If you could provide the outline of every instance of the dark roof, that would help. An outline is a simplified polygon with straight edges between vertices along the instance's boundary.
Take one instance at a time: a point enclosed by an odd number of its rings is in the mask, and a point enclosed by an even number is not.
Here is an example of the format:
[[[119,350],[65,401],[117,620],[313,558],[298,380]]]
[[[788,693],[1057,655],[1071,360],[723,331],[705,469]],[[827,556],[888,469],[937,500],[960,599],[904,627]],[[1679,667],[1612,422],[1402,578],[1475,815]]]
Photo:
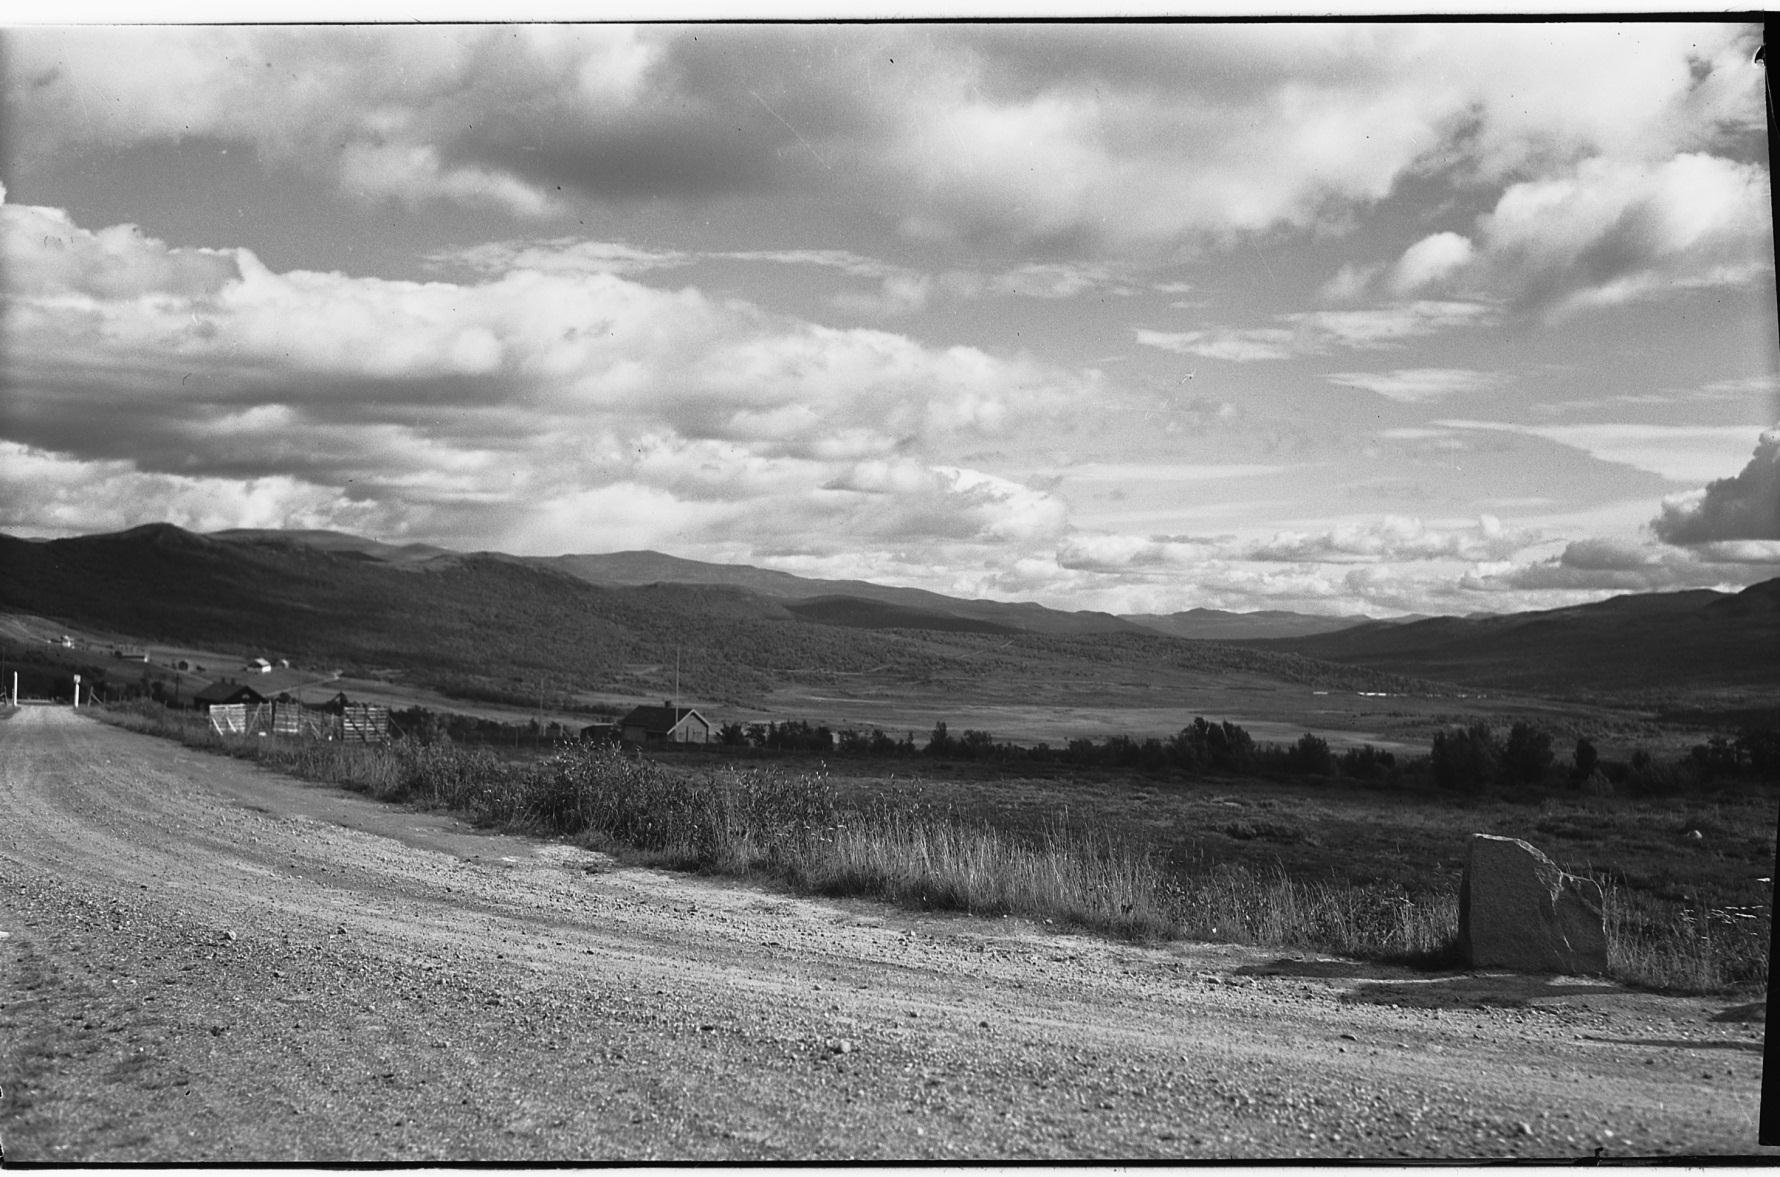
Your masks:
[[[677,708],[670,706],[640,706],[635,708],[619,722],[621,727],[642,727],[646,732],[665,733],[669,732],[688,716],[696,713],[695,709],[687,707]]]
[[[213,683],[197,692],[194,697],[194,705],[223,704],[236,702],[261,703],[266,701],[265,697],[249,685],[225,680]]]

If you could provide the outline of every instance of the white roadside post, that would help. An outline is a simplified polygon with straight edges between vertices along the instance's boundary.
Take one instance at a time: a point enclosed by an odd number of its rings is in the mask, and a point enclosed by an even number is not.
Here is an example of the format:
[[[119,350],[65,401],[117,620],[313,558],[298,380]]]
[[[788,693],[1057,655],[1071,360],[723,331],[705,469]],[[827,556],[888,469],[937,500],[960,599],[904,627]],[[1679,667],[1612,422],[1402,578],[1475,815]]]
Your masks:
[[[73,692],[74,708],[78,709],[80,702],[80,695],[81,677],[78,673],[73,676]]]
[[[12,675],[11,694],[11,700],[12,706],[17,707],[19,694],[18,683],[18,672],[14,671]]]

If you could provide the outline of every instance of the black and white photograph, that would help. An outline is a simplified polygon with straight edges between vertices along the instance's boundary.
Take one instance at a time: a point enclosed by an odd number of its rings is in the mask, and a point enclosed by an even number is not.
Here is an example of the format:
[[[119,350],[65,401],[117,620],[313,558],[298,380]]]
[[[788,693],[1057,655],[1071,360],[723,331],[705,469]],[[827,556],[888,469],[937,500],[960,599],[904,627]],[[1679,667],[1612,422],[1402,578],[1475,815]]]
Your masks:
[[[298,19],[10,16],[0,23],[0,1159],[16,1165],[301,1166],[1764,1161],[1761,1093],[1780,785],[1780,379],[1767,51],[1761,15],[1377,17],[898,13],[417,19],[371,7]]]

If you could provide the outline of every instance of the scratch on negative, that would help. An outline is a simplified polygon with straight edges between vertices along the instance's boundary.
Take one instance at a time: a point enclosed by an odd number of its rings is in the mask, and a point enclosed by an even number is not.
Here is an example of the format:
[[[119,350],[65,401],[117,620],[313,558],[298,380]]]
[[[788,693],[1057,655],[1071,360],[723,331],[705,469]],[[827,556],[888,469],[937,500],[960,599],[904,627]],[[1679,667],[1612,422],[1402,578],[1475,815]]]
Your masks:
[[[757,91],[750,89],[749,93],[761,104],[763,108],[789,130],[797,139],[824,168],[830,168],[827,162],[801,134],[797,129],[774,110]]]

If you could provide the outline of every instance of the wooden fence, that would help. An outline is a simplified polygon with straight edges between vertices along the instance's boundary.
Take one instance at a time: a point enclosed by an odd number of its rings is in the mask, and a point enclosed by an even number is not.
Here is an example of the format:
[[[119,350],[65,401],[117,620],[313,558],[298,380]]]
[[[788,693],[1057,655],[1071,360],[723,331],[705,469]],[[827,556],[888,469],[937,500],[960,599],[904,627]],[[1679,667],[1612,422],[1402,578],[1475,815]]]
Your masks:
[[[350,705],[339,711],[308,707],[298,703],[274,703],[259,704],[214,704],[208,709],[211,728],[219,735],[251,735],[376,743],[389,740],[389,708],[381,705]]]

